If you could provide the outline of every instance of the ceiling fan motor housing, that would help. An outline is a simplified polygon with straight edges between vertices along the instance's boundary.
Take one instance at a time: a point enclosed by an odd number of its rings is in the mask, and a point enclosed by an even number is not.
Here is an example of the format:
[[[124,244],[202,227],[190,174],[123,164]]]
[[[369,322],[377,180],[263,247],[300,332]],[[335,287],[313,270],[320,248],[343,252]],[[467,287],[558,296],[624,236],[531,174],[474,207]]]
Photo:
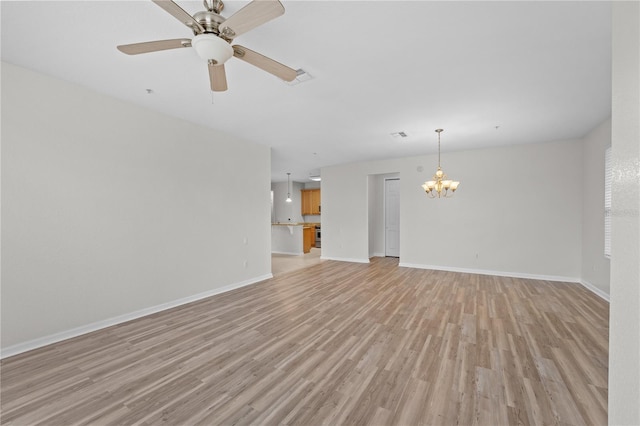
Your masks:
[[[230,44],[223,39],[214,34],[208,33],[195,35],[191,42],[192,46],[203,60],[213,60],[217,64],[224,64],[227,60],[233,56],[234,52]]]
[[[193,19],[200,23],[204,29],[206,33],[213,33],[218,34],[218,29],[219,25],[223,23],[226,19],[220,15],[212,11],[199,11],[193,15]]]

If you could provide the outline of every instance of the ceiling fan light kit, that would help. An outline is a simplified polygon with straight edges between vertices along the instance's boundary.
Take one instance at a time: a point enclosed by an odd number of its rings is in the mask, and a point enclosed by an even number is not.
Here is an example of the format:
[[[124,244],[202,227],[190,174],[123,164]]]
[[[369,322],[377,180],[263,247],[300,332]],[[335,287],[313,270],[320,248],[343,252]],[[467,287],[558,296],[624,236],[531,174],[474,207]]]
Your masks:
[[[191,42],[192,46],[201,59],[206,60],[212,60],[219,65],[223,64],[234,55],[234,51],[230,44],[223,39],[214,34],[204,33],[195,36]]]
[[[285,9],[278,0],[254,0],[227,19],[219,15],[225,6],[221,0],[204,0],[204,5],[207,10],[198,12],[192,16],[171,0],[151,0],[194,32],[193,40],[185,39],[162,40],[117,46],[118,50],[126,54],[131,55],[180,48],[193,47],[200,58],[207,61],[209,73],[211,91],[227,91],[227,83],[224,63],[234,56],[283,80],[289,82],[296,79],[297,74],[295,70],[265,56],[239,45],[230,46],[234,38],[255,28],[283,14]]]

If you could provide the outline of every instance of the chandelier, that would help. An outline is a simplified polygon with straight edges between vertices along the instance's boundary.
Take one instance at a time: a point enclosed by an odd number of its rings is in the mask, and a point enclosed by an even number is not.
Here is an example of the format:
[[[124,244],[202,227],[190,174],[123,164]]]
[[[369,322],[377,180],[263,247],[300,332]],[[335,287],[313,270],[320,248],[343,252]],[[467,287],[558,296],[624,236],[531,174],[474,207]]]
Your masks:
[[[430,198],[445,198],[452,197],[460,182],[448,179],[446,175],[442,170],[440,164],[440,134],[445,130],[441,129],[437,129],[434,131],[438,133],[438,167],[433,179],[424,183],[422,187]]]

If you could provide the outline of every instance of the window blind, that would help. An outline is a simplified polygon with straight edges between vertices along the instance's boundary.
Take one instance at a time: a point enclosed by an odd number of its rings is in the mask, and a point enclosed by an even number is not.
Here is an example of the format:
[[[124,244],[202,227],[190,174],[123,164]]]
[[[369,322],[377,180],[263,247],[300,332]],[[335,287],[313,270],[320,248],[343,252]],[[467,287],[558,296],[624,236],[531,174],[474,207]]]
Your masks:
[[[612,177],[611,156],[611,146],[605,150],[605,181],[604,214],[604,254],[607,259],[611,257],[611,196]]]

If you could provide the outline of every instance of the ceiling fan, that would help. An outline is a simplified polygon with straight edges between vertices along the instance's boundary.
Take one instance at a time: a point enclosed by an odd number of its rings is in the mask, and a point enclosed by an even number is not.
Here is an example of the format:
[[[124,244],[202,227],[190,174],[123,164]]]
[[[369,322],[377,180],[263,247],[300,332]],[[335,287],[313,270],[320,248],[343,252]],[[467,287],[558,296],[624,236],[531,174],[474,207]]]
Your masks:
[[[151,0],[192,30],[194,34],[193,39],[183,38],[137,43],[117,46],[118,50],[126,54],[131,55],[180,48],[193,47],[201,58],[207,61],[209,73],[211,90],[216,91],[227,91],[227,83],[224,63],[233,56],[287,81],[293,81],[297,75],[296,71],[276,61],[240,45],[230,45],[234,38],[255,28],[285,13],[284,6],[277,0],[254,0],[227,19],[219,15],[225,6],[221,0],[203,0],[206,10],[198,12],[192,16],[171,0]]]

